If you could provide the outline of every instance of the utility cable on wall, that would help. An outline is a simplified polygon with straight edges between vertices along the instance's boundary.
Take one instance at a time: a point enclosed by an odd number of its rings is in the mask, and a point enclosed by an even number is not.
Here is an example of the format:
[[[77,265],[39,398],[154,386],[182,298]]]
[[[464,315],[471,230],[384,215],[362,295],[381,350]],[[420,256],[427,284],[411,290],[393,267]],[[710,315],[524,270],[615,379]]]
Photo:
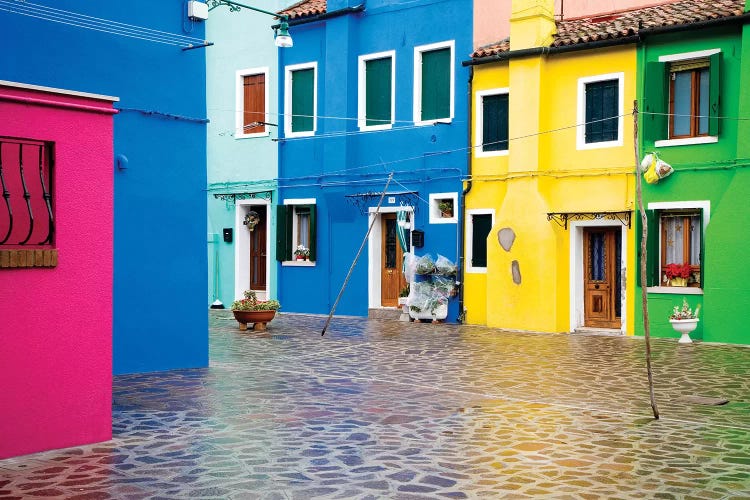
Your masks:
[[[110,20],[32,3],[20,0],[0,0],[0,10],[11,13],[90,30],[152,42],[184,47],[207,43],[203,40],[198,38]]]

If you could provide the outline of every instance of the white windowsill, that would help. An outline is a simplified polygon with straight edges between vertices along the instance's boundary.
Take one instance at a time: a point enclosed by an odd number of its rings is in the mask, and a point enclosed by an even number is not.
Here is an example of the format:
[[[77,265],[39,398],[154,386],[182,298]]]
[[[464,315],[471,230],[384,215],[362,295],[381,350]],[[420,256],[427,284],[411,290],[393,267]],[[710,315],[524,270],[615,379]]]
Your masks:
[[[653,287],[647,287],[647,293],[664,294],[692,295],[703,295],[703,288],[691,287],[651,286]]]
[[[475,157],[478,158],[499,157],[504,156],[509,156],[509,149],[494,151],[484,151],[478,147],[475,151]]]
[[[281,265],[283,266],[296,267],[314,267],[315,265],[315,261],[303,261],[293,260],[291,261],[282,261]]]
[[[694,145],[714,143],[718,143],[718,136],[704,136],[702,137],[694,137],[678,139],[660,140],[655,142],[654,145],[656,147],[668,147],[675,146]]]
[[[255,138],[266,137],[270,136],[270,131],[264,132],[251,134],[247,134],[235,135],[234,138],[237,139],[242,139]]]
[[[452,124],[452,118],[440,118],[442,119],[424,120],[418,120],[414,122],[414,126],[422,126],[442,124]]]
[[[622,138],[614,141],[588,142],[577,143],[577,150],[589,150],[620,147],[624,144],[623,143]]]
[[[467,267],[465,271],[468,274],[487,274],[487,268],[485,267]]]

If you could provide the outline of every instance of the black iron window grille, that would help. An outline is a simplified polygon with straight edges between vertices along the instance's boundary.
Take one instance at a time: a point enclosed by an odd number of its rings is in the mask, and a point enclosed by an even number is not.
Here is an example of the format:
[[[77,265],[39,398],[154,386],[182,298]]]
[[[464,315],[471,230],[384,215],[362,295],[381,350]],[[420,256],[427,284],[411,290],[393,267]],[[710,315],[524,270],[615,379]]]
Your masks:
[[[54,215],[52,195],[52,147],[49,143],[25,139],[0,138],[0,188],[2,192],[2,201],[0,201],[0,246],[5,249],[18,248],[51,248],[54,243]]]

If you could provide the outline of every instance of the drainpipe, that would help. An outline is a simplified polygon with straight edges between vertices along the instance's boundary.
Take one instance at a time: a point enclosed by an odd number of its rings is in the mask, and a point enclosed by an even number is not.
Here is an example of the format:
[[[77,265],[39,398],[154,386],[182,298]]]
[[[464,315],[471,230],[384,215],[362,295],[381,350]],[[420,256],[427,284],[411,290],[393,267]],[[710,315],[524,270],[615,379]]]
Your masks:
[[[473,151],[472,136],[472,118],[473,114],[472,101],[472,87],[474,70],[474,66],[469,66],[469,72],[467,98],[468,103],[467,108],[468,123],[467,142],[469,146],[467,150],[467,171],[468,177],[466,186],[462,191],[460,201],[461,213],[465,216],[459,219],[458,258],[458,272],[460,281],[459,286],[459,322],[464,323],[464,296],[465,256],[463,250],[465,247],[464,241],[465,235],[466,213],[465,204],[466,195],[472,190],[472,155]]]

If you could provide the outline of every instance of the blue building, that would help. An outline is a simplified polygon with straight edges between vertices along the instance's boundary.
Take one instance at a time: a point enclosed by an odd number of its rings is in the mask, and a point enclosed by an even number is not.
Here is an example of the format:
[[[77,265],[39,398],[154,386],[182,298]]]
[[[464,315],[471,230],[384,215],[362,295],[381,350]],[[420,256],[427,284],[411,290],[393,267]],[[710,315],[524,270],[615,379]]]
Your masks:
[[[143,372],[207,365],[208,353],[205,291],[208,287],[206,269],[206,116],[205,49],[191,48],[203,44],[204,24],[188,17],[187,3],[180,0],[113,2],[83,2],[72,0],[40,0],[33,2],[0,1],[0,30],[7,45],[0,55],[0,80],[116,96],[119,112],[114,119],[114,154],[112,172],[114,187],[114,216],[113,365],[114,373]],[[98,234],[81,234],[81,238],[96,239]],[[90,297],[92,305],[100,298]],[[91,188],[82,184],[81,191]]]
[[[468,102],[469,70],[459,63],[472,51],[472,2],[467,0],[395,2],[376,0],[362,4],[345,0],[307,0],[282,12],[289,15],[294,47],[279,52],[279,106],[284,117],[279,127],[279,198],[277,210],[276,258],[279,262],[278,295],[286,312],[329,313],[371,223],[372,231],[335,313],[360,316],[395,306],[406,282],[401,271],[403,249],[399,246],[397,212],[406,217],[407,249],[417,256],[430,255],[434,261],[440,255],[454,263],[460,262],[462,180],[467,172]],[[458,316],[458,300],[450,298],[446,319],[453,322]],[[375,210],[384,192],[381,209]]]

